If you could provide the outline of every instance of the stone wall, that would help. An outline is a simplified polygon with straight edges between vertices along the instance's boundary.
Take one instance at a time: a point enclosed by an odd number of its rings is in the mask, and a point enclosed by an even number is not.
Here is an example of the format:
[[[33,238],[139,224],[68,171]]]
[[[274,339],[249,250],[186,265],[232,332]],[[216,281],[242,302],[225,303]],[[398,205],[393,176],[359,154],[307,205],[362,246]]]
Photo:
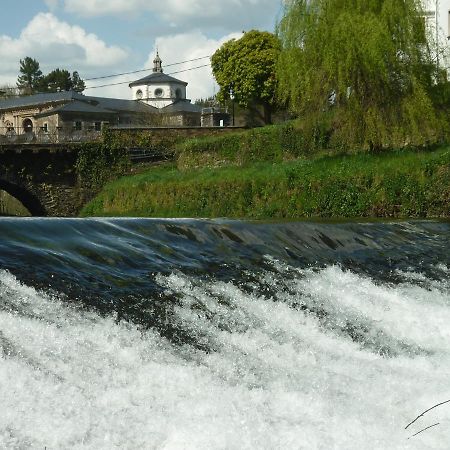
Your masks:
[[[78,151],[76,147],[68,148],[60,146],[49,149],[28,145],[27,148],[5,149],[0,149],[0,190],[5,191],[19,200],[32,215],[43,216],[76,216],[88,194],[78,185],[75,165]]]

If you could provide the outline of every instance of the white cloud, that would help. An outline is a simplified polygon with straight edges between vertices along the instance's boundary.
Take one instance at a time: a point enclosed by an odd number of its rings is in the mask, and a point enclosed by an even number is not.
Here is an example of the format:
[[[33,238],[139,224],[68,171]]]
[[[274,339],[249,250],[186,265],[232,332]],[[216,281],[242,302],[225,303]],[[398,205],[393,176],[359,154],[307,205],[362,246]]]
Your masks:
[[[94,34],[88,33],[82,28],[78,26],[74,26],[60,20],[50,13],[39,13],[29,22],[18,38],[13,38],[4,34],[0,36],[0,59],[2,63],[0,71],[1,80],[0,84],[7,83],[15,83],[19,70],[19,60],[29,56],[38,60],[44,73],[59,67],[70,71],[78,70],[83,77],[100,67],[106,71],[118,68],[127,60],[127,52],[123,49],[116,46],[109,46]]]
[[[145,67],[152,67],[157,46],[161,58],[163,59],[163,66],[164,72],[189,83],[187,89],[187,96],[193,100],[200,98],[206,98],[217,92],[217,86],[214,80],[209,63],[209,58],[164,68],[166,63],[166,65],[177,62],[190,60],[212,55],[222,44],[230,39],[241,37],[241,34],[235,33],[225,36],[217,40],[208,38],[199,31],[156,38],[155,46],[148,57]],[[209,66],[193,70],[185,70],[205,65]]]
[[[108,83],[117,83],[126,80],[132,81],[144,77],[150,73],[153,66],[153,61],[158,47],[160,57],[163,61],[163,68],[164,72],[188,83],[187,90],[187,97],[193,101],[200,98],[207,98],[218,91],[210,67],[205,67],[194,70],[185,70],[200,66],[209,64],[209,58],[202,59],[178,65],[167,66],[171,64],[212,55],[222,44],[230,39],[242,37],[241,33],[234,33],[216,40],[208,38],[198,30],[190,33],[186,33],[156,38],[155,45],[143,66],[150,71],[137,74],[133,77],[129,75],[119,78],[104,80]],[[98,89],[88,89],[85,93],[89,95],[124,98],[131,98],[128,84],[110,86]]]
[[[154,12],[171,18],[182,16],[211,16],[215,15],[226,8],[224,4],[218,1],[214,4],[211,0],[166,0],[164,3],[159,0],[91,0],[87,2],[84,0],[65,0],[65,7],[66,11],[86,16],[119,15],[130,13]],[[233,3],[241,3],[241,0],[229,0]]]
[[[74,13],[84,17],[90,17],[112,15],[120,17],[127,15],[135,16],[149,13],[158,16],[171,26],[184,26],[189,25],[196,28],[201,27],[218,27],[225,29],[242,30],[244,26],[247,31],[251,27],[273,27],[276,20],[275,16],[279,12],[282,0],[163,0],[64,0],[65,10],[70,13]]]

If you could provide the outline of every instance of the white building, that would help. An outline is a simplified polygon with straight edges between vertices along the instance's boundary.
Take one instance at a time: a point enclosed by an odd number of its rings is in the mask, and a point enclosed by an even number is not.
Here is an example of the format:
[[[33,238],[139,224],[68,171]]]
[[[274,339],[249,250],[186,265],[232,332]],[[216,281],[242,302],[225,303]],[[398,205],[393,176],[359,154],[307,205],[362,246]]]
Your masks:
[[[186,97],[186,88],[188,83],[185,82],[163,73],[162,65],[162,61],[157,52],[154,62],[153,72],[149,75],[133,82],[128,85],[132,91],[132,99],[158,109],[161,119],[161,123],[165,125],[182,126],[200,126],[202,109],[200,106],[193,104]]]
[[[426,23],[429,31],[435,44],[435,49],[439,48],[437,61],[441,67],[450,69],[450,0],[423,0],[423,4],[426,15]]]

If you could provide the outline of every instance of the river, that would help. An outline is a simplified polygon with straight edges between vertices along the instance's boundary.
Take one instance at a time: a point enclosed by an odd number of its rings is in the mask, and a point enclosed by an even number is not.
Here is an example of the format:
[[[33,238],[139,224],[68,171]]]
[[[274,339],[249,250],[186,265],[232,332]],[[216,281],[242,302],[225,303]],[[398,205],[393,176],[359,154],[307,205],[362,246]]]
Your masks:
[[[153,219],[72,219],[0,218],[0,449],[421,449],[450,448],[450,402],[437,406],[404,428],[425,410],[450,399],[450,222],[438,221],[368,222],[327,223],[305,222],[270,223],[223,220]]]

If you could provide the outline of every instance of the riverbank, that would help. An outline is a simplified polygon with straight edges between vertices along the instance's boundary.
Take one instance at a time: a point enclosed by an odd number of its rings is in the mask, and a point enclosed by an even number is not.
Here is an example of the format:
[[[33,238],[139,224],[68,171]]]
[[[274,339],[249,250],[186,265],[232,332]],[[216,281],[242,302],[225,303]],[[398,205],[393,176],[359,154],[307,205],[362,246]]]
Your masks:
[[[380,154],[363,153],[354,155],[320,156],[277,162],[270,161],[249,163],[243,167],[193,168],[180,170],[174,163],[150,169],[138,175],[124,177],[106,185],[97,197],[83,208],[81,216],[189,217],[220,217],[262,219],[285,219],[311,217],[348,217],[423,218],[450,217],[450,146],[429,150],[411,150],[387,151]]]

